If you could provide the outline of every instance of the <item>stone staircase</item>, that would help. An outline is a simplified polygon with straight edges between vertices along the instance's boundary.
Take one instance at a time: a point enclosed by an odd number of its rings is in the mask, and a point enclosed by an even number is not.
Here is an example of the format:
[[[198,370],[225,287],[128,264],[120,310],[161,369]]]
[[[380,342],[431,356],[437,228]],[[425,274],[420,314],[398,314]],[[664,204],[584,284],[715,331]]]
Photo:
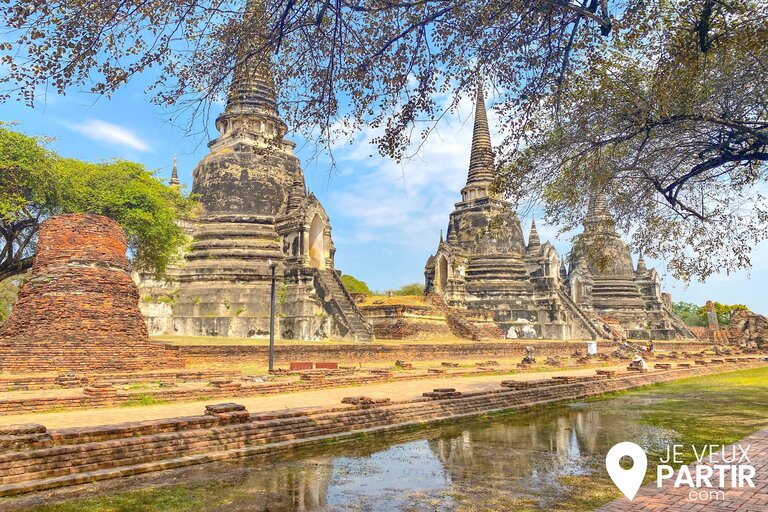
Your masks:
[[[475,325],[464,317],[460,311],[447,305],[441,296],[431,292],[427,297],[427,301],[436,307],[445,316],[447,324],[453,334],[460,338],[470,339],[475,341],[479,341],[486,337],[482,331]]]
[[[580,320],[582,324],[591,335],[595,336],[595,339],[606,338],[605,331],[601,328],[602,326],[593,319],[586,315],[584,311],[564,292],[558,288],[557,295],[565,306],[574,316]]]
[[[679,336],[683,338],[690,339],[695,339],[696,337],[689,327],[681,320],[675,314],[667,305],[662,303],[663,310],[668,315],[668,319]]]
[[[337,273],[333,270],[318,270],[317,274],[322,285],[329,293],[331,299],[335,304],[342,315],[355,341],[362,342],[371,342],[374,340],[373,327],[365,319],[363,315],[346,289]]]

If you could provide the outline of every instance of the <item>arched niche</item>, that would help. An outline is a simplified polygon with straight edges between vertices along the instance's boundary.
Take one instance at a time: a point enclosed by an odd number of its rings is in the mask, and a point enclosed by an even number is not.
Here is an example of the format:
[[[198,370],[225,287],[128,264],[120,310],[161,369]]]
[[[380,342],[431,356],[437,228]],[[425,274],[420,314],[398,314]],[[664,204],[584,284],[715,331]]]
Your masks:
[[[581,304],[584,300],[584,286],[580,279],[576,278],[572,280],[572,293],[573,301],[577,304]]]
[[[325,242],[324,237],[325,227],[325,223],[318,213],[313,218],[311,223],[309,233],[309,252],[310,266],[321,270],[325,270]]]
[[[444,255],[440,255],[437,262],[436,269],[436,287],[438,291],[443,291],[447,288],[448,268],[448,263],[447,259]]]

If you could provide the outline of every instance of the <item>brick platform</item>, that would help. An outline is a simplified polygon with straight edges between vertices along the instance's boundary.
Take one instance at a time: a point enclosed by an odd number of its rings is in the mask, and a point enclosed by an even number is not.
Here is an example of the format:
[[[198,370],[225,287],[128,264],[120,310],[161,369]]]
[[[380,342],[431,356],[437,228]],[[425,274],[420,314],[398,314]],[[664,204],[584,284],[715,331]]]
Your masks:
[[[277,411],[244,415],[242,409],[227,405],[197,416],[156,420],[108,426],[51,430],[30,424],[16,429],[8,428],[0,448],[0,496],[41,490],[222,460],[274,453],[300,445],[314,444],[363,432],[383,431],[432,422],[472,416],[501,410],[518,409],[561,401],[577,399],[682,378],[761,366],[766,363],[753,361],[629,375],[599,376],[563,383],[561,379],[545,379],[522,389],[505,387],[477,392],[457,390],[462,395],[445,398],[431,397],[401,401],[379,400],[361,405],[342,405]]]
[[[107,408],[126,403],[149,394],[153,399],[167,401],[188,401],[204,398],[219,399],[291,393],[303,391],[366,385],[396,381],[407,381],[431,379],[436,376],[429,372],[417,374],[394,375],[390,370],[371,370],[369,374],[334,374],[334,370],[301,374],[300,381],[252,383],[236,374],[220,375],[209,372],[214,378],[209,379],[211,387],[196,389],[180,389],[123,391],[107,394],[87,391],[87,385],[82,393],[71,388],[63,389],[60,396],[45,395],[33,397],[0,398],[0,415],[10,416],[50,410],[89,409]],[[479,370],[444,372],[441,377],[454,377],[479,375]],[[85,379],[91,382],[98,380],[109,382],[123,379],[106,375],[96,379],[92,376]],[[215,382],[222,378],[223,382]]]
[[[460,360],[464,359],[525,357],[527,345],[534,346],[536,357],[555,356],[569,356],[576,351],[586,352],[587,341],[559,341],[519,340],[515,341],[413,344],[385,344],[375,343],[355,344],[310,343],[304,344],[293,343],[281,345],[279,341],[275,348],[275,357],[279,364],[285,364],[291,361],[336,361],[346,363],[391,361],[398,360],[408,361],[421,360]],[[268,358],[269,347],[265,345],[230,345],[213,343],[209,345],[179,345],[178,349],[182,357],[187,363],[264,361]],[[698,352],[712,349],[712,343],[692,341],[656,341],[656,351]],[[601,351],[611,351],[616,348],[610,341],[598,344]]]
[[[175,348],[151,342],[138,307],[139,293],[130,276],[130,269],[126,254],[126,242],[120,225],[104,216],[75,214],[52,217],[40,225],[39,238],[32,274],[21,289],[18,302],[0,332],[0,372],[11,373],[61,371],[126,371],[180,367],[182,363]]]

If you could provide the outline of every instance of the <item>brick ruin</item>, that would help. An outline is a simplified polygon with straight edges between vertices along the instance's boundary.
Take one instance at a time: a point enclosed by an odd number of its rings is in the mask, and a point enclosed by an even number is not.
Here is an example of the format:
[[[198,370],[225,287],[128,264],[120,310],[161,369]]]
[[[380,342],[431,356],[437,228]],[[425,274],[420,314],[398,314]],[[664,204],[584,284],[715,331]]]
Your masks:
[[[422,397],[395,401],[384,398],[351,397],[342,399],[338,405],[310,407],[302,410],[283,410],[250,414],[244,406],[233,403],[208,405],[200,415],[94,427],[50,429],[38,424],[16,425],[0,429],[0,497],[188,466],[219,460],[233,460],[248,456],[273,455],[298,446],[307,446],[359,432],[389,431],[398,426],[420,424],[460,417],[473,417],[505,409],[523,410],[555,402],[575,400],[652,384],[728,371],[766,366],[755,357],[693,366],[681,362],[675,368],[654,369],[647,373],[613,372],[597,371],[596,375],[563,377],[530,381],[506,380],[496,389],[483,390],[442,388],[425,392]]]
[[[762,315],[746,310],[736,312],[731,320],[729,328],[727,332],[730,343],[734,344],[743,345],[749,348],[763,349],[768,343],[768,318]]]
[[[130,371],[150,369],[181,367],[182,363],[176,351],[162,345],[150,342],[146,326],[138,308],[138,291],[130,275],[130,265],[126,256],[126,241],[120,226],[112,220],[98,215],[72,214],[50,218],[40,226],[36,256],[31,274],[21,289],[19,299],[8,320],[0,330],[0,372],[108,371]]]

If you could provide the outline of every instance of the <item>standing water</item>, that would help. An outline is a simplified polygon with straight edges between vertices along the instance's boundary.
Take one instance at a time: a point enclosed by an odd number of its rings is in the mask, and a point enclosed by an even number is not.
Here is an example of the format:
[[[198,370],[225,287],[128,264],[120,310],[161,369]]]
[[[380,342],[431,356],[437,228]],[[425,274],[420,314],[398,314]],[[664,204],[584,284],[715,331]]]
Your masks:
[[[558,504],[575,492],[563,481],[564,477],[589,475],[601,470],[606,452],[617,442],[631,440],[651,450],[666,446],[670,441],[670,432],[641,425],[624,397],[620,408],[615,399],[588,403],[579,403],[444,424],[409,433],[369,435],[355,441],[276,454],[267,459],[211,464],[113,483],[111,488],[90,490],[119,498],[140,490],[139,503],[165,503],[169,496],[184,503],[183,511],[260,511],[283,512],[303,511],[482,510],[559,510]]]

